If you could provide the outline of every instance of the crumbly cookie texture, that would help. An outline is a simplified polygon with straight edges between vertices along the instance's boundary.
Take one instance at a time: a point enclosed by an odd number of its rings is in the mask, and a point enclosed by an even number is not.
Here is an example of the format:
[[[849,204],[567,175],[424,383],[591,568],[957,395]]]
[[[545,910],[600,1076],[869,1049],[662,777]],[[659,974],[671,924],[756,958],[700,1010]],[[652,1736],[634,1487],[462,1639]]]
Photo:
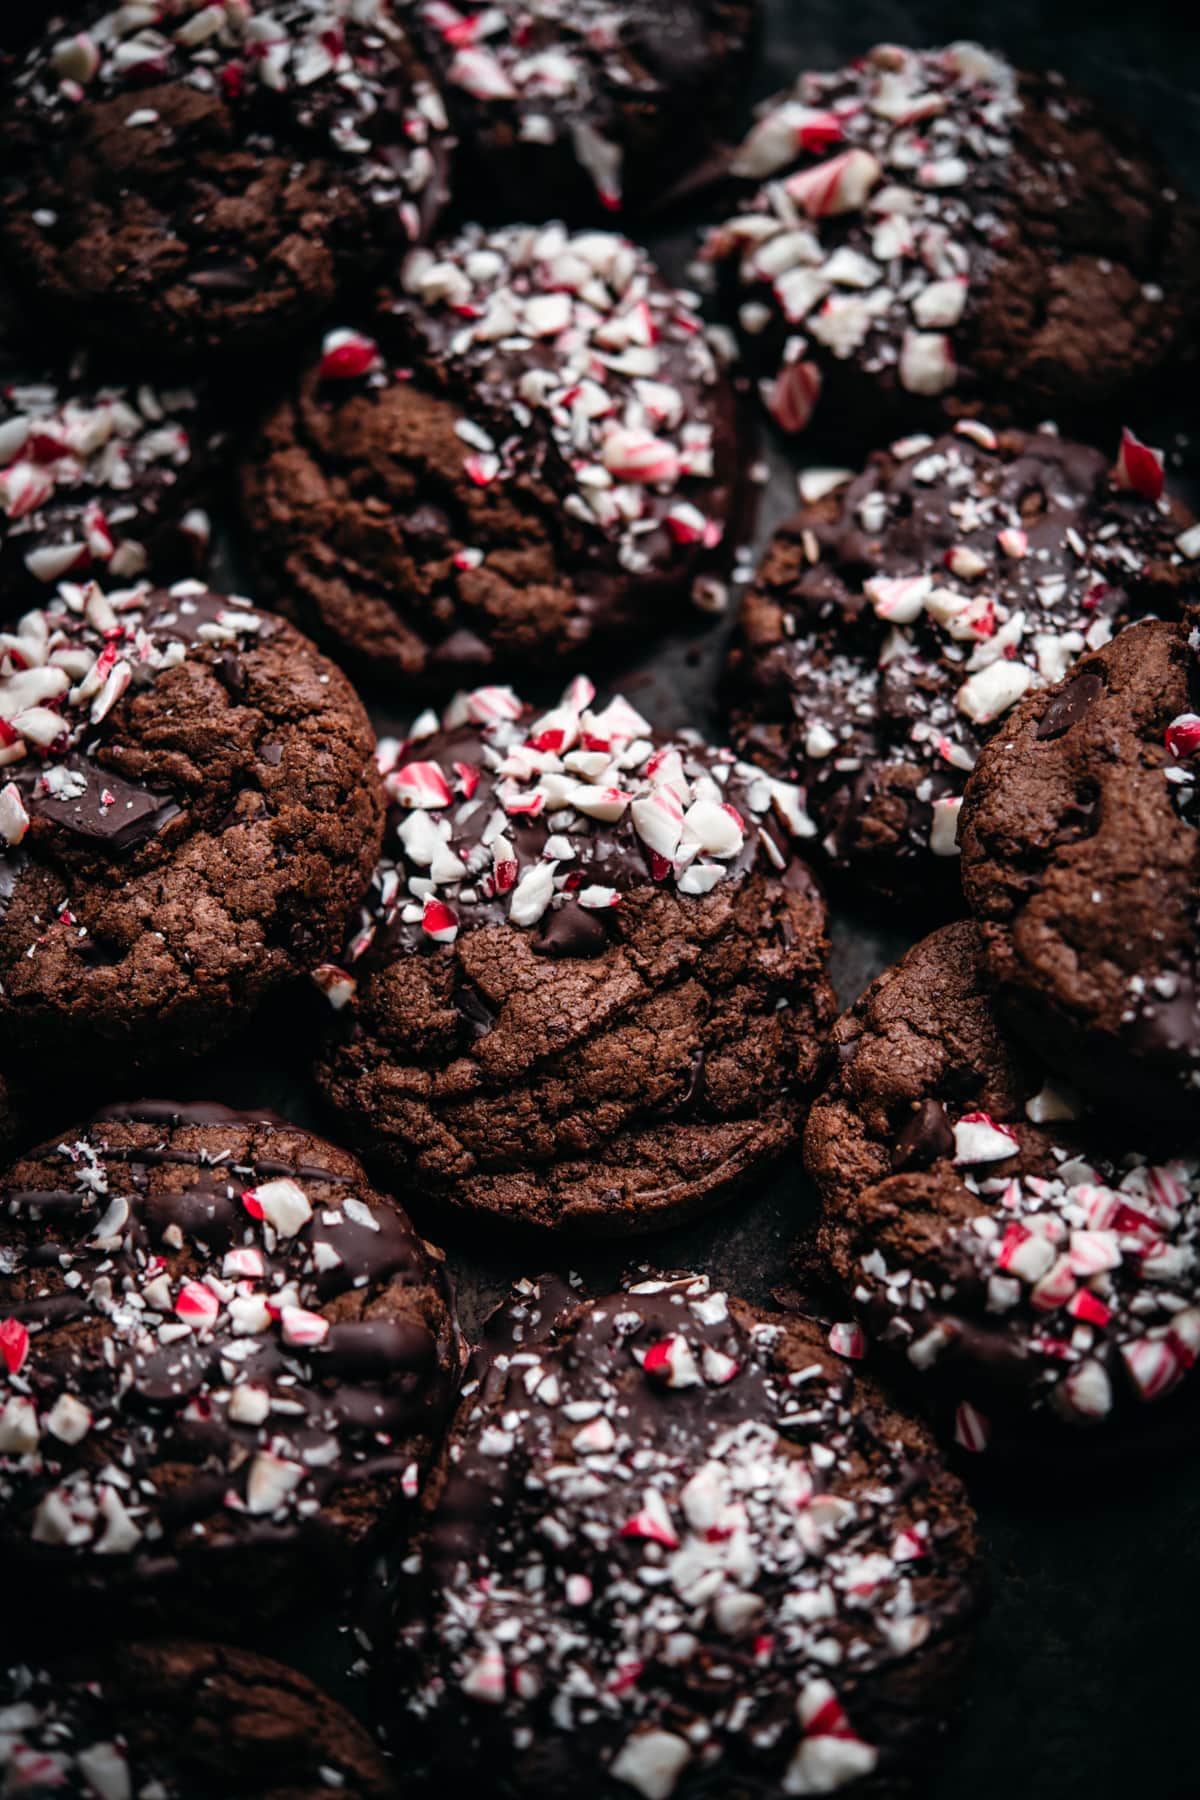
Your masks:
[[[170,1640],[112,1646],[44,1667],[18,1666],[0,1675],[0,1772],[9,1793],[109,1800],[155,1796],[157,1800],[201,1800],[218,1793],[230,1800],[326,1800],[332,1789],[350,1800],[389,1800],[396,1790],[389,1769],[365,1730],[342,1708],[296,1671],[248,1651],[210,1643]]]
[[[369,722],[349,683],[291,625],[192,581],[167,589],[63,584],[51,600],[0,635],[0,1010],[8,1062],[85,1068],[94,1056],[106,1072],[208,1047],[241,1023],[265,995],[308,971],[337,944],[352,897],[368,879],[380,844],[383,810]]]
[[[220,1620],[234,1601],[242,1633],[298,1604],[307,1586],[345,1575],[362,1549],[418,1494],[455,1389],[459,1347],[442,1269],[397,1207],[374,1190],[354,1159],[281,1120],[239,1114],[218,1106],[147,1102],[111,1109],[15,1164],[4,1178],[0,1258],[6,1276],[0,1342],[0,1556],[11,1591],[54,1595],[154,1624]]]
[[[592,214],[645,211],[680,174],[712,148],[729,114],[747,52],[756,6],[749,0],[501,0],[498,5],[476,0],[408,0],[401,13],[417,30],[462,141],[461,168],[477,204],[511,216],[584,218]]]
[[[63,371],[40,370],[0,350],[0,576],[11,613],[13,596],[29,597],[67,577],[78,578],[93,572],[118,583],[147,574],[181,574],[200,565],[207,551],[211,527],[203,502],[209,472],[225,435],[204,414],[197,391],[184,387],[129,386],[94,381],[81,358]]]
[[[1000,729],[1021,697],[1058,681],[1081,655],[1100,648],[1127,623],[1149,615],[1178,615],[1193,606],[1200,572],[1200,527],[1165,493],[1162,456],[1126,430],[1114,459],[1045,429],[1033,434],[964,420],[948,434],[909,436],[872,455],[864,469],[811,468],[800,475],[801,510],[780,528],[745,599],[727,676],[734,740],[743,751],[802,785],[830,866],[878,893],[928,901],[932,882],[957,901],[957,825],[964,787],[982,747]]]
[[[339,291],[393,248],[425,236],[446,199],[450,142],[441,100],[385,0],[282,0],[266,11],[245,1],[166,0],[161,5],[109,7],[93,0],[73,16],[51,20],[15,71],[0,118],[8,178],[0,225],[15,277],[91,339],[122,345],[135,340],[150,354],[209,358],[273,346],[327,311]]]
[[[1058,686],[1026,698],[983,752],[966,790],[960,832],[964,889],[982,935],[988,967],[1003,1014],[1072,1084],[1147,1110],[1193,1120],[1200,1086],[1200,804],[1197,799],[1197,757],[1200,747],[1200,631],[1183,623],[1149,621],[1129,627],[1098,652],[1081,659]]]
[[[352,1130],[454,1206],[537,1223],[618,1232],[649,1228],[714,1202],[792,1140],[819,1063],[831,1006],[822,898],[794,848],[809,827],[795,789],[689,734],[664,739],[621,697],[597,709],[591,683],[577,677],[558,706],[540,718],[507,688],[477,689],[418,721],[410,741],[379,746],[385,787],[393,803],[382,860],[339,962],[316,971],[336,1014],[318,1078]]]
[[[424,1531],[406,1565],[398,1602],[399,1677],[394,1703],[394,1733],[440,1773],[486,1760],[505,1796],[549,1796],[574,1776],[607,1800],[633,1793],[655,1800],[720,1793],[906,1792],[941,1718],[953,1708],[978,1595],[973,1515],[960,1485],[939,1465],[931,1440],[831,1351],[822,1328],[808,1320],[764,1314],[697,1277],[649,1280],[590,1303],[548,1281],[520,1284],[477,1357]]]
[[[270,419],[242,471],[243,506],[261,588],[374,673],[447,685],[497,668],[575,662],[594,645],[654,636],[686,595],[707,612],[725,606],[730,524],[738,489],[736,403],[689,295],[666,284],[647,255],[618,234],[552,226],[466,229],[452,241],[410,254],[368,333],[339,326]]]
[[[1051,76],[1023,73],[974,43],[923,52],[882,44],[842,71],[801,74],[790,94],[768,105],[732,164],[735,175],[763,185],[707,240],[706,255],[727,267],[738,292],[741,334],[758,367],[766,409],[785,432],[803,431],[821,400],[824,427],[856,441],[878,439],[881,414],[928,419],[980,398],[1005,405],[1015,418],[1084,415],[1138,390],[1194,332],[1194,310],[1200,277],[1200,217],[1175,190],[1142,135]]]
[[[977,927],[964,920],[932,934],[883,974],[836,1026],[837,1074],[812,1109],[805,1137],[806,1165],[820,1186],[824,1209],[815,1244],[817,1262],[837,1283],[866,1332],[853,1327],[856,1354],[875,1347],[929,1389],[945,1432],[970,1452],[1033,1443],[1084,1428],[1135,1435],[1153,1426],[1153,1404],[1182,1391],[1200,1351],[1200,1157],[1158,1148],[1142,1122],[1143,1153],[1129,1151],[1135,1128],[1093,1112],[1001,1027],[992,1006]]]

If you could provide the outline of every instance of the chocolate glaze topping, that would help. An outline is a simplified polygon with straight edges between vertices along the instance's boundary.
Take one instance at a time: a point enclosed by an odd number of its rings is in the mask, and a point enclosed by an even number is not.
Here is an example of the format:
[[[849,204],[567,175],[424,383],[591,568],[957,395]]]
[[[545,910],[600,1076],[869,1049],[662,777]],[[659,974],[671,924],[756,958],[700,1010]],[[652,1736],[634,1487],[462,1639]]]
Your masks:
[[[958,1486],[937,1467],[922,1431],[898,1419],[834,1357],[813,1323],[770,1317],[711,1289],[706,1277],[653,1281],[584,1305],[553,1283],[523,1283],[474,1363],[437,1504],[398,1598],[401,1679],[415,1657],[419,1683],[409,1698],[395,1694],[397,1736],[420,1745],[442,1777],[485,1757],[504,1795],[549,1794],[562,1778],[588,1770],[592,1792],[608,1795],[823,1793],[878,1772],[886,1780],[909,1768],[930,1713],[948,1702],[956,1646],[975,1604],[970,1516]],[[926,1658],[951,1679],[929,1692]]]

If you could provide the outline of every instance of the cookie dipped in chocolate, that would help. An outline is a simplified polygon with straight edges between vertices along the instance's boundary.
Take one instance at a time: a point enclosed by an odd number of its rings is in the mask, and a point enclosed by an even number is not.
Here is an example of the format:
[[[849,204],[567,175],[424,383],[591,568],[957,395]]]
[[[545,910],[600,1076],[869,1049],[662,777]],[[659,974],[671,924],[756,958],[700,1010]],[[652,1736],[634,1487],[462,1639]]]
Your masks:
[[[901,430],[932,429],[983,404],[1021,425],[1049,416],[1072,427],[1111,430],[1114,408],[1144,407],[1149,386],[1180,361],[1193,342],[1200,281],[1200,210],[1175,187],[1147,134],[1050,72],[1021,70],[974,42],[924,50],[881,43],[842,69],[801,71],[789,92],[767,103],[731,166],[746,185],[744,200],[708,237],[706,253],[722,267],[747,356],[769,413],[784,433],[802,432],[817,412],[823,434],[861,448]]]
[[[113,1626],[134,1617],[148,1626],[202,1622],[244,1636],[350,1574],[384,1525],[399,1521],[419,1490],[457,1384],[459,1343],[439,1254],[423,1244],[397,1206],[373,1189],[355,1159],[274,1116],[239,1114],[220,1106],[155,1102],[110,1108],[18,1161],[5,1175],[0,1213],[0,1561],[7,1593],[58,1599]]]
[[[973,1514],[961,1486],[939,1463],[930,1438],[837,1355],[815,1320],[764,1313],[698,1277],[646,1280],[594,1301],[548,1281],[520,1283],[482,1344],[398,1595],[397,1662],[387,1717],[422,1793],[485,1762],[503,1800],[546,1800],[575,1784],[602,1800],[636,1794],[669,1798],[846,1792],[893,1796],[917,1789],[942,1720],[959,1696],[979,1586]]]

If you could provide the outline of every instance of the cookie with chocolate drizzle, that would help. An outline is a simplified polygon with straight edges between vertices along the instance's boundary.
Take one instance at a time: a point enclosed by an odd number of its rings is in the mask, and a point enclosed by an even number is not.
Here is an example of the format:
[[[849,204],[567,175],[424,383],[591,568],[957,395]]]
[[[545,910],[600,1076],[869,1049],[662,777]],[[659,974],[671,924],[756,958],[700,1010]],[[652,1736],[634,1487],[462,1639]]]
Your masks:
[[[457,1384],[460,1345],[439,1253],[423,1243],[395,1203],[375,1190],[354,1158],[274,1116],[241,1114],[216,1105],[148,1102],[111,1108],[20,1159],[4,1176],[0,1201],[0,1564],[6,1593],[68,1603],[73,1615],[195,1626],[254,1638],[270,1620],[345,1581],[384,1527],[400,1523],[420,1489]]]

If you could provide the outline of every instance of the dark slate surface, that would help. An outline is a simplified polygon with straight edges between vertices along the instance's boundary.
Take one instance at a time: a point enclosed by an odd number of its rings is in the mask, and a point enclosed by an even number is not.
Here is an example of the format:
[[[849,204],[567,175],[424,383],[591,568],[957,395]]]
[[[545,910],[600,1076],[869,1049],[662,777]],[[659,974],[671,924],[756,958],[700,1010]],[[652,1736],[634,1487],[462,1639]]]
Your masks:
[[[1036,1467],[1002,1483],[968,1467],[983,1526],[993,1599],[983,1628],[970,1708],[949,1745],[935,1800],[1102,1800],[1135,1794],[1166,1800],[1200,1795],[1200,1755],[1192,1733],[1196,1667],[1194,1622],[1200,1614],[1200,1457],[1161,1461],[1131,1456],[1123,1467],[1089,1471],[1081,1460],[1075,1481]],[[1188,6],[1008,3],[986,11],[963,5],[763,0],[766,24],[751,97],[763,97],[788,80],[799,66],[834,66],[882,39],[923,45],[976,35],[1023,64],[1055,66],[1155,129],[1185,185],[1200,191],[1200,28]],[[797,1167],[788,1167],[755,1195],[700,1225],[621,1250],[571,1255],[570,1264],[599,1286],[639,1260],[701,1268],[754,1300],[767,1300],[788,1278],[788,1248],[813,1211],[812,1191]],[[309,1124],[322,1124],[309,1096],[302,1039],[282,1014],[221,1060],[186,1078],[190,1092],[240,1104],[268,1103]],[[719,727],[714,691],[727,626],[706,623],[670,640],[619,682],[660,723]],[[464,1321],[470,1330],[516,1275],[535,1272],[550,1260],[546,1250],[445,1227],[426,1213],[421,1224],[445,1243],[459,1285]],[[848,1003],[915,935],[857,914],[839,900],[834,916],[835,972],[842,1001]],[[359,1649],[343,1624],[317,1620],[281,1647],[354,1704],[364,1690],[345,1674]],[[1176,478],[1186,491],[1195,455],[1183,433],[1196,397],[1182,394],[1177,417],[1130,418],[1142,438],[1172,447]],[[772,480],[763,494],[757,544],[794,501],[794,455],[777,444],[766,444]],[[695,242],[695,232],[682,225],[649,240],[672,272],[681,276]],[[404,714],[383,702],[372,705],[380,730],[400,730]],[[825,461],[812,436],[803,444],[806,460]]]

